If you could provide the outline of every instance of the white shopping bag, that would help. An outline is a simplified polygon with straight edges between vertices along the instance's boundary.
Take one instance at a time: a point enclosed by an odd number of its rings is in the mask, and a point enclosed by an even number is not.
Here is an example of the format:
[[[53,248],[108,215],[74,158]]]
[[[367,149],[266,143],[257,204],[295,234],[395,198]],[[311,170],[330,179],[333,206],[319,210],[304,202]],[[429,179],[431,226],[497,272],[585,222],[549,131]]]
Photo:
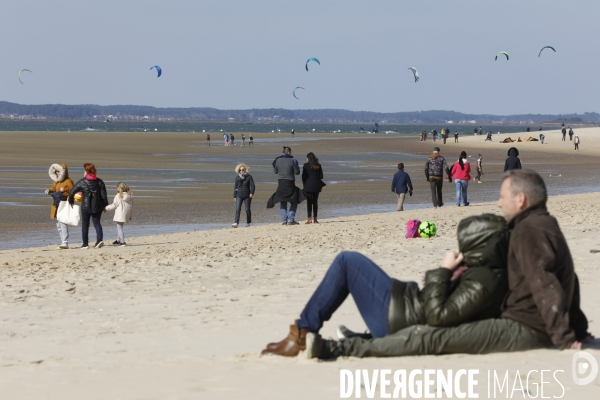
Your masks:
[[[71,206],[67,201],[61,201],[58,208],[57,215],[57,219],[58,221],[71,226],[78,226],[81,219],[81,215],[80,206],[76,205]]]

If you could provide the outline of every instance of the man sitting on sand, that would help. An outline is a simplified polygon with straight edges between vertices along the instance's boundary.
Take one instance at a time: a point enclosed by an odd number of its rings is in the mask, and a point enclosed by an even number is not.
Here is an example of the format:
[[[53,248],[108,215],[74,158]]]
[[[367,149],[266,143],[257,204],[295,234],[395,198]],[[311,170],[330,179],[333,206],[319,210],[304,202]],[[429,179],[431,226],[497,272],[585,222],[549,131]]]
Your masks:
[[[568,246],[556,220],[546,210],[547,193],[545,184],[537,172],[526,170],[512,170],[504,175],[498,205],[508,220],[512,230],[508,250],[508,277],[509,293],[504,303],[501,318],[488,319],[467,323],[454,327],[436,327],[425,325],[414,325],[382,337],[390,327],[381,324],[381,332],[371,332],[375,338],[353,337],[339,341],[322,339],[318,333],[319,326],[311,330],[307,322],[309,316],[323,324],[345,299],[329,295],[340,287],[346,287],[357,301],[373,302],[388,293],[375,286],[376,279],[351,280],[352,276],[346,270],[328,271],[328,275],[337,272],[337,276],[329,277],[332,287],[319,287],[305,308],[296,324],[291,326],[290,335],[281,342],[269,344],[263,353],[294,357],[303,350],[308,358],[330,358],[339,356],[374,357],[458,353],[482,354],[497,352],[520,351],[546,347],[554,345],[560,349],[581,349],[583,343],[594,338],[587,332],[588,322],[580,308],[579,285]],[[381,314],[385,315],[397,311],[358,306],[368,326]],[[461,267],[463,254],[449,252],[442,262],[442,268],[455,271]]]

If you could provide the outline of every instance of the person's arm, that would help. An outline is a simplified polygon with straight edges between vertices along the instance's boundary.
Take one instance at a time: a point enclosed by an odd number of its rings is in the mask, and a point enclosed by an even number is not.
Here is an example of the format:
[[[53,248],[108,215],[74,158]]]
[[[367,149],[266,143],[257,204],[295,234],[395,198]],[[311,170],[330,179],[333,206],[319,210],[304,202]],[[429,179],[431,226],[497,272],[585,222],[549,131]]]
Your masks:
[[[324,174],[321,165],[319,168],[319,174],[318,178],[322,180],[324,178]]]
[[[551,339],[553,344],[562,350],[569,348],[576,340],[574,332],[570,325],[569,317],[568,300],[561,283],[553,271],[557,266],[556,253],[552,251],[553,243],[542,230],[537,230],[530,233],[536,236],[536,241],[534,245],[511,241],[511,245],[518,256],[519,262],[518,264],[530,288],[530,292],[546,327],[546,332]]]
[[[251,198],[254,194],[255,192],[255,184],[252,176],[250,175],[249,176],[249,180],[250,196]]]
[[[109,204],[109,205],[105,207],[105,211],[110,211],[116,209],[119,204],[121,200],[119,194],[116,194],[112,204]]]
[[[74,195],[79,192],[82,191],[81,182],[81,180],[74,185],[69,194],[68,199],[68,201],[72,207],[73,203],[74,205]]]
[[[470,164],[471,163],[467,161],[466,164],[466,175],[470,175],[471,169]]]
[[[104,207],[108,206],[109,202],[108,200],[106,187],[103,181],[101,179],[100,182],[100,189],[101,197],[104,203]]]
[[[298,162],[294,157],[293,161],[294,171],[295,175],[300,175],[300,171]]]
[[[426,271],[425,284],[423,291],[423,303],[425,311],[426,323],[431,326],[455,326],[469,321],[487,309],[493,301],[493,296],[497,284],[493,271],[487,268],[475,268],[467,269],[458,279],[460,279],[456,288],[451,292],[453,270],[443,267],[434,270]]]
[[[410,195],[412,195],[413,188],[411,180],[409,175],[407,174],[406,173],[407,181],[407,185]]]
[[[503,172],[506,172],[508,169],[508,157],[505,162],[505,164]]]
[[[308,177],[308,173],[307,166],[305,165],[303,166],[302,179],[303,185],[305,185]]]
[[[278,174],[279,173],[277,165],[277,160],[279,159],[277,159],[273,162],[272,166],[273,165],[274,170],[274,174]]]
[[[518,169],[522,169],[522,167],[521,162],[519,158],[517,158],[517,167]]]
[[[398,178],[397,174],[394,174],[392,181],[391,187],[391,191],[394,192],[396,187]]]
[[[238,183],[240,179],[239,176],[236,176],[236,178],[234,184],[233,198],[235,199],[237,197]]]
[[[452,182],[452,173],[449,167],[448,166],[446,159],[444,157],[443,162],[443,168],[447,174],[449,183],[450,182]]]
[[[429,158],[425,164],[425,168],[424,170],[427,181],[429,181],[429,172],[430,160]]]

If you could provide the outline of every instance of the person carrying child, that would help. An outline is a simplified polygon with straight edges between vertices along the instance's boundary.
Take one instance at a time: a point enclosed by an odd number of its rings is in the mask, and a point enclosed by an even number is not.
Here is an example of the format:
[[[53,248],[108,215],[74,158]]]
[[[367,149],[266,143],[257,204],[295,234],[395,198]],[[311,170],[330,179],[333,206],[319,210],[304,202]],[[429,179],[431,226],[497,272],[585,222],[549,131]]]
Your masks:
[[[118,237],[112,244],[116,246],[126,246],[124,235],[123,227],[125,223],[131,221],[133,205],[132,192],[128,185],[122,181],[117,186],[118,192],[113,201],[113,203],[105,207],[105,212],[108,211],[115,210],[115,214],[113,220],[117,225],[117,231]]]

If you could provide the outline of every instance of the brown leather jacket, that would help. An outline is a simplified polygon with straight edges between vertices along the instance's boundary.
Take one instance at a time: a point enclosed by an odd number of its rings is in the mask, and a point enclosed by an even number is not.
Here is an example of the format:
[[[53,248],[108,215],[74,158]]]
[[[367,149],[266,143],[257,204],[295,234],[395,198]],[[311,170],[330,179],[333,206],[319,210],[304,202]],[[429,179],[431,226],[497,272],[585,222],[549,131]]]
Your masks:
[[[532,329],[541,339],[562,349],[568,348],[576,340],[581,340],[587,336],[588,322],[579,305],[579,285],[569,248],[555,218],[551,217],[543,204],[526,209],[509,221],[509,226],[512,230],[509,244],[508,261],[509,292],[504,303],[502,317],[514,320]]]

